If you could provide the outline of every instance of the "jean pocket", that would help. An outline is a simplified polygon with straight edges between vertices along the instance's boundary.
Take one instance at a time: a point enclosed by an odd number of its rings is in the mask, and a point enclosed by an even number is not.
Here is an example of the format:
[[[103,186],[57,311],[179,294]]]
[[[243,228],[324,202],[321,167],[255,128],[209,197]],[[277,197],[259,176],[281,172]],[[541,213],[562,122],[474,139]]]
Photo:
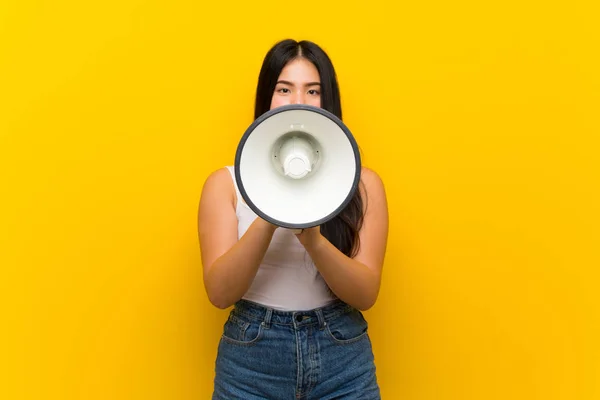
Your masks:
[[[351,344],[368,336],[368,324],[363,315],[359,310],[353,309],[355,310],[350,311],[328,321],[326,325],[326,332],[328,337],[338,344]]]
[[[249,345],[257,343],[262,338],[263,332],[263,325],[257,321],[247,320],[231,313],[224,325],[222,339],[228,343],[242,345]]]

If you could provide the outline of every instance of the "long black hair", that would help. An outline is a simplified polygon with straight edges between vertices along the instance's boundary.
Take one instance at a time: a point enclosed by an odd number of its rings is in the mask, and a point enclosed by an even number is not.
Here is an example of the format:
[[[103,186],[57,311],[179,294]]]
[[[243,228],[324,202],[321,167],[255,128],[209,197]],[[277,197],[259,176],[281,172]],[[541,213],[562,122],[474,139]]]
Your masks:
[[[321,107],[335,115],[342,121],[341,98],[335,70],[330,58],[323,49],[313,42],[305,40],[297,41],[290,39],[286,39],[276,43],[267,53],[263,61],[258,80],[255,103],[255,119],[270,110],[272,97],[280,73],[289,62],[298,58],[303,58],[313,63],[318,71],[321,83]],[[352,257],[357,253],[360,246],[359,234],[363,221],[363,201],[360,190],[356,190],[354,196],[345,208],[335,217],[320,226],[321,233],[337,248],[348,257]]]

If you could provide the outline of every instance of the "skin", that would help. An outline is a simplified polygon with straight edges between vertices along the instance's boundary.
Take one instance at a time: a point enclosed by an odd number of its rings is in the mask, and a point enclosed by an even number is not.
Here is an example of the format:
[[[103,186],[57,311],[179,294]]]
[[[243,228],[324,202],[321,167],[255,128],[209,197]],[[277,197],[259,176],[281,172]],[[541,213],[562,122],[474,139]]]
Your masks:
[[[199,208],[198,230],[202,257],[204,283],[210,302],[217,307],[224,309],[234,304],[245,294],[252,282],[277,227],[258,217],[238,242],[237,236],[236,195],[231,176],[226,169],[222,168],[210,174],[203,187]],[[299,241],[303,245],[332,291],[343,301],[363,311],[372,307],[376,302],[379,292],[388,234],[388,210],[385,189],[380,177],[373,171],[363,167],[361,171],[361,189],[365,205],[363,226],[359,233],[361,246],[355,257],[349,258],[332,245],[320,232],[319,227],[309,228],[296,235]],[[291,62],[282,70],[272,97],[271,109],[288,104],[308,104],[320,107],[320,78],[316,67],[307,60],[301,58]]]

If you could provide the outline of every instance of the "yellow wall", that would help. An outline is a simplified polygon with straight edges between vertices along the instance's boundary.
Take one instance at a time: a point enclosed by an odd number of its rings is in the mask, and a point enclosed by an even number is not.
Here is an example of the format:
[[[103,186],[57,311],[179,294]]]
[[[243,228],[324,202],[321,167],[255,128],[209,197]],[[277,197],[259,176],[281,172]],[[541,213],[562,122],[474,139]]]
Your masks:
[[[391,231],[381,296],[375,308],[367,312],[384,399],[415,400],[600,399],[599,203],[600,14],[592,2],[503,1],[359,2],[226,2],[121,0],[117,1],[13,1],[0,3],[0,64],[1,292],[2,313],[0,399],[209,399],[217,343],[226,312],[211,308],[204,293],[196,231],[197,204],[204,179],[213,170],[232,162],[238,139],[251,121],[256,76],[265,52],[278,39],[288,37],[313,39],[323,45],[335,62],[341,83],[345,119],[363,149],[364,163],[381,173],[389,196]]]

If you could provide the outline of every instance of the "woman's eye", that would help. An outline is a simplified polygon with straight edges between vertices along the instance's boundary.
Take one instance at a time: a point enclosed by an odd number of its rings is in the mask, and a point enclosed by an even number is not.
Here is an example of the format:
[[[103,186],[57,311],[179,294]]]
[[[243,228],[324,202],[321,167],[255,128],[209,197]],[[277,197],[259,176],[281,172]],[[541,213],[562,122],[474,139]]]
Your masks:
[[[285,88],[280,88],[279,91],[283,93],[289,93],[289,89]]]
[[[316,90],[309,90],[309,94],[313,95],[317,95],[320,93]]]

